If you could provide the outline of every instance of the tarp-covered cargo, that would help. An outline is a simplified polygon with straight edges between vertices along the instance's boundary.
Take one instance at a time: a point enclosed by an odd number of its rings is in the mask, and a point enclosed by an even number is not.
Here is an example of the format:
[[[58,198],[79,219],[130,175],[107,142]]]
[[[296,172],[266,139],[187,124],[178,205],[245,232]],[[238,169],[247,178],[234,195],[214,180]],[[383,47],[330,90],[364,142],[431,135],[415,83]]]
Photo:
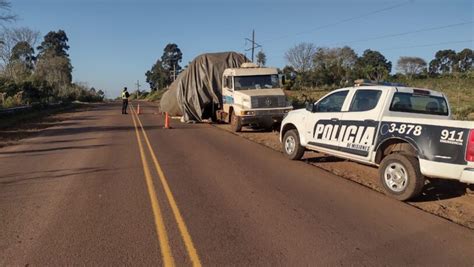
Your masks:
[[[166,112],[176,116],[184,116],[184,121],[201,121],[211,116],[215,109],[222,106],[222,75],[225,69],[230,68],[236,68],[240,67],[242,63],[248,62],[248,60],[244,55],[234,52],[223,52],[221,53],[211,53],[203,54],[195,58],[170,86],[168,90],[163,96],[160,102],[161,111]]]

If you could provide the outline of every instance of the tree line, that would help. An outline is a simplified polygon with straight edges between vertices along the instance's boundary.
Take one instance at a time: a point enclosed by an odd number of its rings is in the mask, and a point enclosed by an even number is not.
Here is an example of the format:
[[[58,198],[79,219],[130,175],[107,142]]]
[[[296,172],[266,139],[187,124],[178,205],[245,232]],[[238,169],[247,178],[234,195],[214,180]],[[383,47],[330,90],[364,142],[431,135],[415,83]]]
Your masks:
[[[72,82],[72,73],[73,67],[68,52],[69,48],[67,33],[62,30],[48,32],[38,46],[36,46],[40,36],[38,32],[25,27],[19,28],[9,28],[3,25],[3,30],[0,34],[0,106],[5,107],[19,106],[27,104],[67,102],[76,100],[89,102],[94,101],[102,101],[104,97],[104,91],[90,88],[85,84]],[[4,12],[10,11],[10,3],[5,0],[0,0],[0,9]],[[15,19],[15,15],[7,15],[3,13],[0,17],[0,21],[7,22]]]
[[[301,43],[291,48],[285,53],[285,57],[287,64],[282,71],[288,82],[286,85],[287,89],[313,88],[346,86],[352,84],[354,80],[361,78],[377,81],[396,79],[400,77],[410,79],[423,79],[429,77],[436,77],[446,75],[467,75],[473,71],[474,54],[473,50],[467,48],[457,52],[453,50],[441,50],[435,53],[434,57],[428,64],[423,58],[402,56],[397,62],[396,67],[397,73],[391,76],[392,68],[392,62],[386,59],[384,55],[378,51],[366,49],[360,57],[352,48],[347,46],[334,48],[318,47],[311,43]]]
[[[474,53],[472,49],[467,48],[457,52],[451,49],[438,51],[429,63],[420,57],[408,56],[401,56],[396,63],[396,74],[391,75],[393,66],[391,61],[378,51],[367,49],[360,56],[349,46],[331,48],[325,47],[318,47],[311,43],[300,43],[289,49],[284,55],[287,65],[280,72],[286,76],[286,89],[319,88],[334,88],[353,84],[354,80],[362,78],[376,81],[391,80],[402,78],[407,79],[420,79],[450,75],[466,75],[473,72]],[[183,69],[180,65],[182,58],[182,53],[177,44],[171,43],[165,46],[162,55],[145,75],[152,91],[163,89],[168,87],[174,79]],[[261,50],[256,57],[256,63],[260,66],[266,66],[266,54]]]

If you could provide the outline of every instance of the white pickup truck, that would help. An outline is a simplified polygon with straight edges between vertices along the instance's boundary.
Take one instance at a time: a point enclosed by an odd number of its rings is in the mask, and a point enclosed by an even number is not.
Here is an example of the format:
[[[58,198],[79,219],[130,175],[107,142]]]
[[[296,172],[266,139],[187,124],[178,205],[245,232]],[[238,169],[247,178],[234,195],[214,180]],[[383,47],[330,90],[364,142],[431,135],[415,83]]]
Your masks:
[[[420,194],[425,183],[425,177],[452,179],[474,185],[474,122],[453,120],[451,116],[449,104],[444,94],[431,90],[414,88],[397,85],[386,85],[362,83],[353,87],[335,90],[314,103],[309,103],[306,108],[289,112],[282,122],[280,136],[284,152],[289,159],[299,160],[307,149],[379,167],[380,181],[385,192],[396,199],[407,200]]]

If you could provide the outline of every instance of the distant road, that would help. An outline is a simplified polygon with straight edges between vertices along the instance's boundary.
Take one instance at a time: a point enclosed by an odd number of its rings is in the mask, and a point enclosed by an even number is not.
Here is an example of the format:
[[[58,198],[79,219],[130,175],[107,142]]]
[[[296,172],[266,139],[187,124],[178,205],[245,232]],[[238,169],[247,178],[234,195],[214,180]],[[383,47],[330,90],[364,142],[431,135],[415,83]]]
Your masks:
[[[429,214],[302,162],[288,161],[282,154],[206,124],[183,124],[172,121],[173,130],[163,129],[163,119],[152,104],[141,103],[141,116],[121,115],[119,103],[111,103],[89,111],[72,113],[70,119],[43,131],[41,135],[24,141],[19,145],[0,149],[0,266],[35,265],[172,265],[290,265],[376,265],[474,266],[474,232]]]

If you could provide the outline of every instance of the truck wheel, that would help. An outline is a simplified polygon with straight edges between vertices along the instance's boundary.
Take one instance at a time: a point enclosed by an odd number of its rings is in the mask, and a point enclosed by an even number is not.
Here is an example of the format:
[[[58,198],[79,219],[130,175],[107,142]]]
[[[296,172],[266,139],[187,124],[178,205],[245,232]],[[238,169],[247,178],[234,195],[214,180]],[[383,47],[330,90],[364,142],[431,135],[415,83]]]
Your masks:
[[[238,115],[237,117],[233,111],[232,110],[230,117],[231,130],[235,132],[240,132],[242,128],[241,118]]]
[[[286,132],[283,138],[283,149],[284,153],[289,159],[293,160],[297,160],[301,159],[305,151],[305,148],[301,146],[298,133],[297,130],[293,129]]]
[[[396,153],[389,155],[383,159],[379,167],[379,175],[380,181],[386,194],[401,201],[405,201],[417,196],[421,193],[425,183],[425,178],[421,173],[418,160],[412,156]]]

